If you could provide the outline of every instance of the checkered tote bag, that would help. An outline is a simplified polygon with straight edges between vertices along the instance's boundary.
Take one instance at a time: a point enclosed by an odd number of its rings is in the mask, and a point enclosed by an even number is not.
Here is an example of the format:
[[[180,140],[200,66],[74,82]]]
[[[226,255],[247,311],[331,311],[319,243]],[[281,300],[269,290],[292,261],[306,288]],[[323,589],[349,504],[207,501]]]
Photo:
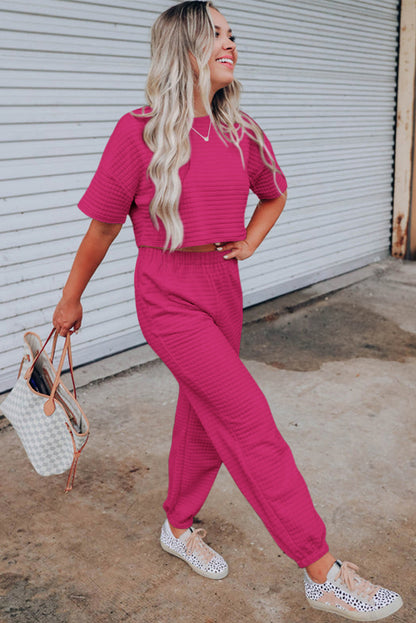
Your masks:
[[[52,366],[58,334],[54,328],[43,346],[40,337],[32,332],[25,332],[24,337],[24,355],[16,384],[0,407],[16,431],[36,472],[43,476],[62,473],[70,469],[65,491],[69,492],[72,488],[78,459],[89,437],[89,423],[77,400],[73,372],[70,335],[67,335],[57,370]],[[70,392],[61,381],[61,373],[66,356],[68,357],[74,392]],[[44,348],[54,334],[51,357],[47,355]]]

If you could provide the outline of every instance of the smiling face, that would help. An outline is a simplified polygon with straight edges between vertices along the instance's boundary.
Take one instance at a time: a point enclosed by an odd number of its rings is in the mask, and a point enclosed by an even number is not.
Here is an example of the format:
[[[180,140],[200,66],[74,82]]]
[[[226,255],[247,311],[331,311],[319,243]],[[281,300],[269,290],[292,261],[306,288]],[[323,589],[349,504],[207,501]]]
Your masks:
[[[213,50],[208,64],[210,71],[212,95],[214,95],[218,90],[227,86],[234,80],[234,67],[237,61],[238,56],[236,46],[232,32],[228,23],[224,16],[210,6],[209,10],[215,26],[215,41]]]

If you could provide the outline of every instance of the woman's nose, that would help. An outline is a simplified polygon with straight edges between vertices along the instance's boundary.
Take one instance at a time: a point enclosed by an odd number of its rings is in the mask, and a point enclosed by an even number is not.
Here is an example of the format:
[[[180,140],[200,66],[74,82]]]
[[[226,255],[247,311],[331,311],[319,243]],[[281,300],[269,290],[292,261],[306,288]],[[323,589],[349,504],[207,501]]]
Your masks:
[[[236,43],[227,38],[223,43],[223,46],[222,46],[224,49],[233,50],[236,48]]]

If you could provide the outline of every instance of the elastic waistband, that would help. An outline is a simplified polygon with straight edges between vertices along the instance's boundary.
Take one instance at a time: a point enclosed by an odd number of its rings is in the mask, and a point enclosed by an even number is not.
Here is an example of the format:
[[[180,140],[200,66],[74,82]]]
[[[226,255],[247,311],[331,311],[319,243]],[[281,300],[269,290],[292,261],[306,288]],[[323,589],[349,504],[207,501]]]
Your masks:
[[[161,262],[164,264],[193,267],[202,266],[221,267],[238,261],[234,259],[226,260],[222,257],[228,252],[213,250],[214,251],[199,252],[175,251],[171,252],[156,248],[148,247],[139,247],[139,257],[148,261]]]

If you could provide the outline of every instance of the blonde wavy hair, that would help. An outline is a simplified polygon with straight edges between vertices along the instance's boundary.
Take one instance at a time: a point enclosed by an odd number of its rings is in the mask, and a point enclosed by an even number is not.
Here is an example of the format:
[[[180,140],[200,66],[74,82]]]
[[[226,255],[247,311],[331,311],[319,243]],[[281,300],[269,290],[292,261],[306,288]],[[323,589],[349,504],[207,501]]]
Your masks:
[[[184,234],[183,226],[179,213],[179,202],[182,188],[178,169],[189,161],[191,153],[189,136],[193,121],[193,93],[195,87],[199,88],[203,104],[214,128],[224,141],[229,141],[238,147],[245,167],[242,152],[239,145],[244,133],[259,144],[263,161],[274,174],[276,186],[279,191],[276,176],[278,169],[271,154],[265,145],[262,130],[250,117],[239,110],[241,86],[237,80],[216,92],[211,103],[209,99],[211,84],[208,63],[214,46],[215,30],[209,8],[218,9],[211,1],[191,0],[174,5],[162,13],[155,22],[151,31],[151,64],[146,85],[146,99],[152,111],[135,115],[149,117],[144,130],[144,141],[154,154],[146,173],[155,184],[155,192],[149,208],[152,221],[155,227],[159,230],[159,219],[166,229],[165,249],[175,250],[182,245]],[[190,54],[194,57],[198,70],[198,80],[192,67]]]

